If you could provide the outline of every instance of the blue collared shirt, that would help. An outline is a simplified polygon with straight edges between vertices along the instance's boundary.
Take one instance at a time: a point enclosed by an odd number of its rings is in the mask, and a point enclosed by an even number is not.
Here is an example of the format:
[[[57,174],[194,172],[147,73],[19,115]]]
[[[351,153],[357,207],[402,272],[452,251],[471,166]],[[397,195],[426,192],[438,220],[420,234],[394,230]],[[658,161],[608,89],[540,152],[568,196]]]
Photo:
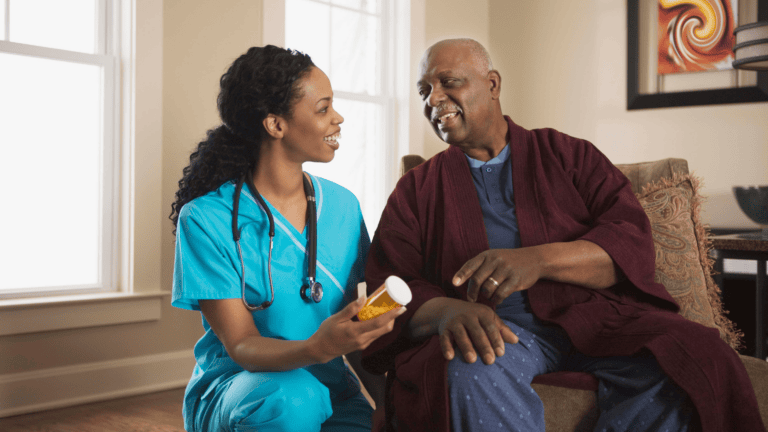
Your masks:
[[[515,208],[510,156],[510,147],[508,143],[499,154],[489,161],[485,162],[474,159],[466,155],[474,183],[479,198],[490,249],[511,248],[519,248],[521,244]]]
[[[466,155],[480,204],[489,245],[490,249],[508,249],[521,247],[521,242],[515,209],[513,184],[510,158],[511,154],[509,143],[497,156],[486,162],[474,159]],[[520,291],[512,294],[506,298],[502,304],[497,307],[497,313],[517,314],[522,313],[531,314],[526,291]]]

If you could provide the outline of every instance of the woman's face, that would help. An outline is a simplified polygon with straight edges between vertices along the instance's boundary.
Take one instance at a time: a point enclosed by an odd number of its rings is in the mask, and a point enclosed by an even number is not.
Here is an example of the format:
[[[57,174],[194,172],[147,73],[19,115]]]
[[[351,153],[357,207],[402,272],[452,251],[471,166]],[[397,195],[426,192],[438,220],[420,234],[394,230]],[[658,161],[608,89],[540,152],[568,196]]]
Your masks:
[[[282,140],[289,154],[298,162],[330,162],[339,146],[338,139],[340,135],[340,125],[344,120],[342,116],[334,110],[332,105],[333,99],[333,93],[329,79],[318,67],[311,67],[309,73],[301,80],[299,84],[303,97],[294,104],[292,118],[286,120],[287,127]]]

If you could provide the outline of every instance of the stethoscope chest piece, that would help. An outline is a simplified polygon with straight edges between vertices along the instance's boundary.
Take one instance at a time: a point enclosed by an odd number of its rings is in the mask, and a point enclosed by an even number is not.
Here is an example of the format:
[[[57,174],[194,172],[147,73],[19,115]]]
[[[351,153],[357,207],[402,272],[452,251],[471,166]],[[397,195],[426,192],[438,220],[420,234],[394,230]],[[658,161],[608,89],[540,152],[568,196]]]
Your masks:
[[[302,298],[306,301],[312,300],[316,303],[318,303],[322,300],[323,296],[323,288],[320,282],[313,281],[309,281],[308,283],[302,286],[300,293]]]

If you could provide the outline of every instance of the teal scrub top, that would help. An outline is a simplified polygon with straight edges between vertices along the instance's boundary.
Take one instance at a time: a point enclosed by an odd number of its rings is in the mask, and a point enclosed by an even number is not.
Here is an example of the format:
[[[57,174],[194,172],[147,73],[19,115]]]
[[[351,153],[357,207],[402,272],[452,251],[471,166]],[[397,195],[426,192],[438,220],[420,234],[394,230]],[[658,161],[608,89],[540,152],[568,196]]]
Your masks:
[[[336,313],[357,297],[356,285],[364,280],[364,266],[370,242],[358,201],[350,191],[330,181],[310,175],[315,189],[317,208],[317,280],[323,285],[324,295],[320,303],[304,301],[300,295],[300,287],[306,282],[308,257],[307,226],[300,232],[267,201],[276,225],[272,258],[272,277],[275,293],[274,302],[267,309],[252,312],[254,323],[262,336],[286,340],[306,340],[318,329],[323,320]],[[172,306],[192,310],[200,310],[198,300],[241,298],[241,280],[242,270],[231,228],[235,182],[227,182],[219,188],[184,205],[180,212],[177,227],[172,299]],[[267,268],[269,245],[269,218],[247,188],[243,186],[240,197],[238,224],[246,278],[246,299],[250,305],[258,305],[271,298]],[[204,336],[197,342],[194,351],[197,363],[187,389],[186,402],[197,400],[222,376],[243,371],[228,355],[224,347],[203,317]],[[319,381],[328,387],[332,397],[349,396],[360,391],[359,384],[340,357],[326,363],[306,367]]]

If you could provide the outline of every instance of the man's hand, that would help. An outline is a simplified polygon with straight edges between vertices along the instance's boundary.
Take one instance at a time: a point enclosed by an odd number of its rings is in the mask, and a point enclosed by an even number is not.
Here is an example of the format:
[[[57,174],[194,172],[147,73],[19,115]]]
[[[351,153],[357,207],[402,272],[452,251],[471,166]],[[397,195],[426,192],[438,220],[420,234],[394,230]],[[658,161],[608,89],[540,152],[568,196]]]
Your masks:
[[[536,248],[521,248],[517,249],[494,249],[483,252],[466,262],[455,275],[452,281],[455,286],[461,286],[468,278],[470,282],[467,292],[467,297],[470,302],[476,302],[479,294],[496,305],[502,303],[504,299],[514,292],[527,289],[537,282],[542,275],[543,261]]]
[[[494,363],[496,356],[504,356],[504,343],[518,343],[518,338],[489,306],[453,299],[448,299],[449,303],[444,306],[438,329],[439,338],[444,357],[448,360],[452,360],[455,355],[453,343],[457,345],[467,363],[475,363],[478,351],[484,363],[488,365]]]

